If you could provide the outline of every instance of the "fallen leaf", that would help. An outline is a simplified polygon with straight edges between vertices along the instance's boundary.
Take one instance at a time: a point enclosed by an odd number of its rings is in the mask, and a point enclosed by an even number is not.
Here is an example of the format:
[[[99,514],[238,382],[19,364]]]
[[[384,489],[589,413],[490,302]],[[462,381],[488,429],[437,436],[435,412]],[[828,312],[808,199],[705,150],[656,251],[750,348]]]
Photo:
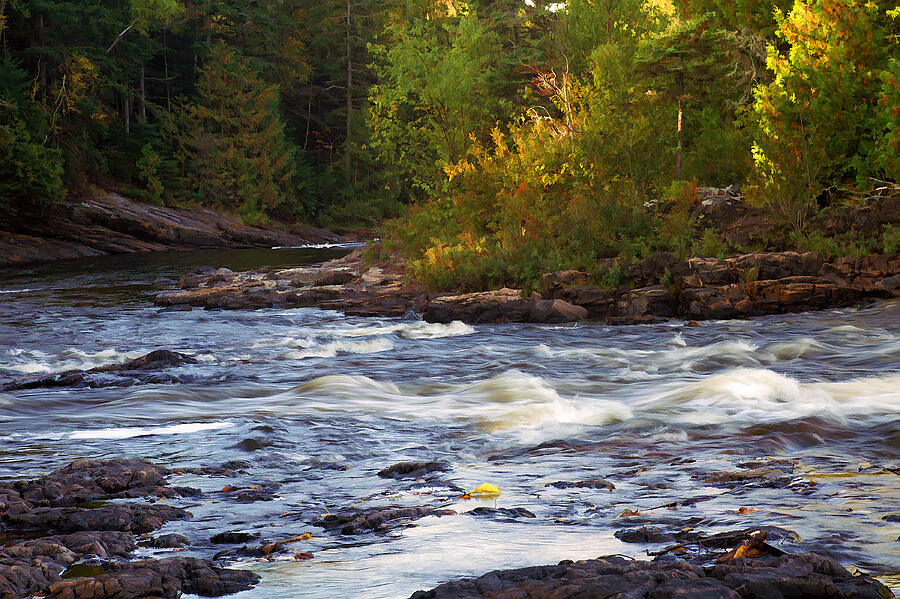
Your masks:
[[[739,514],[744,515],[753,513],[757,511],[758,511],[757,508],[740,507],[738,511]]]
[[[300,552],[302,553],[297,553],[293,556],[295,560],[307,560],[315,558],[313,557],[315,556],[311,553],[307,552]]]
[[[627,508],[617,517],[621,518],[638,516],[642,515],[640,511],[628,509]]]

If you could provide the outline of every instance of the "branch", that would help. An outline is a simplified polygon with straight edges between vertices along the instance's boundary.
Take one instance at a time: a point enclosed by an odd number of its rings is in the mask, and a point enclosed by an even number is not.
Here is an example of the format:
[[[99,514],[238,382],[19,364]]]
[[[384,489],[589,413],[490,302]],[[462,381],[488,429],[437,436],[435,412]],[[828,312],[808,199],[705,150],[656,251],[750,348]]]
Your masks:
[[[141,16],[138,16],[119,34],[113,42],[107,49],[107,53],[111,53],[113,49],[118,43],[136,23],[140,20]]]

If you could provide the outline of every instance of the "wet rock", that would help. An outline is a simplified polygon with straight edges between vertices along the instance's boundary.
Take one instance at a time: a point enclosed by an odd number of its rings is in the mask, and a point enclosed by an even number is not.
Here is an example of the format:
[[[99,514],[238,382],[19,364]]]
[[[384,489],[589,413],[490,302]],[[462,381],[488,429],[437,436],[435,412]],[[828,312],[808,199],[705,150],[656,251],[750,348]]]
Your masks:
[[[260,533],[251,533],[236,531],[226,531],[210,537],[210,542],[214,544],[241,544],[260,538]]]
[[[341,535],[353,535],[373,531],[384,532],[427,516],[435,516],[456,515],[455,511],[447,509],[437,509],[426,507],[410,507],[389,506],[360,510],[352,510],[335,514],[327,514],[313,524],[328,529],[340,528]]]
[[[597,479],[591,479],[580,481],[557,481],[545,484],[547,486],[561,489],[576,488],[599,489],[604,489],[612,492],[615,488],[614,484],[602,478]]]
[[[211,561],[185,557],[122,563],[109,562],[103,565],[106,573],[93,577],[76,578],[52,583],[49,587],[48,599],[132,599],[136,597],[177,597],[184,593],[206,596],[220,596],[250,589],[260,581],[259,576],[249,571],[227,569],[216,566]]]
[[[812,552],[775,558],[742,559],[705,569],[683,562],[644,562],[613,556],[575,562],[564,561],[555,566],[541,566],[495,571],[480,577],[445,583],[429,591],[417,591],[410,599],[493,599],[526,597],[530,599],[585,599],[594,597],[608,599],[628,599],[640,597],[694,599],[762,599],[814,597],[821,599],[886,599],[892,595],[885,586],[869,577],[855,577],[833,560]]]
[[[395,464],[383,469],[377,473],[380,478],[392,478],[396,479],[405,478],[417,478],[433,472],[444,472],[449,470],[449,466],[443,462],[432,461],[434,462],[402,462]]]
[[[221,490],[229,498],[239,503],[248,503],[260,501],[269,501],[274,500],[281,485],[277,483],[268,482],[246,486],[226,486]]]
[[[195,359],[187,355],[167,350],[157,350],[138,358],[124,363],[99,367],[88,370],[74,370],[46,375],[38,375],[18,378],[3,385],[0,389],[8,391],[42,388],[69,387],[100,387],[121,384],[130,384],[135,381],[156,382],[170,382],[177,379],[169,377],[159,381],[152,379],[153,375],[144,373],[171,367],[198,363]],[[128,380],[110,380],[95,376],[108,373],[123,374],[132,374]]]
[[[246,438],[231,447],[249,452],[255,451],[272,446],[274,442],[266,439]]]
[[[101,559],[122,558],[127,558],[136,547],[134,537],[131,533],[114,531],[87,531],[64,535],[44,537],[41,541],[57,543],[65,547],[80,556],[95,556]]]
[[[82,531],[118,531],[138,534],[151,532],[159,528],[168,521],[190,519],[190,513],[182,509],[163,505],[141,505],[127,504],[93,508],[63,507],[44,507],[34,508],[21,513],[9,511],[0,514],[0,521],[10,528],[21,531],[39,531],[45,533],[72,533]]]
[[[172,533],[169,534],[161,535],[154,538],[145,543],[144,546],[155,548],[180,548],[191,544],[190,543],[189,539],[183,535]]]
[[[20,500],[52,506],[68,506],[97,500],[135,498],[151,495],[164,497],[173,495],[164,479],[169,473],[168,469],[142,459],[121,459],[107,460],[78,459],[40,479],[0,483],[0,493],[15,493]]]
[[[597,286],[587,286],[583,287],[565,288],[554,292],[554,297],[581,307],[588,310],[588,318],[601,319],[611,315],[616,312],[616,302],[619,295],[616,291]]]
[[[482,506],[466,512],[464,514],[476,516],[485,516],[506,519],[531,518],[536,518],[535,514],[525,508],[520,507],[514,508],[495,508]]]
[[[900,523],[900,514],[890,514],[883,517],[882,520],[888,522],[895,522]]]
[[[667,543],[675,540],[675,536],[664,532],[660,529],[644,526],[634,529],[625,529],[614,532],[615,537],[626,543]]]
[[[222,464],[221,466],[206,466],[182,468],[173,473],[177,474],[182,473],[206,476],[232,478],[241,475],[247,474],[247,470],[251,468],[251,463],[239,460],[232,460]]]

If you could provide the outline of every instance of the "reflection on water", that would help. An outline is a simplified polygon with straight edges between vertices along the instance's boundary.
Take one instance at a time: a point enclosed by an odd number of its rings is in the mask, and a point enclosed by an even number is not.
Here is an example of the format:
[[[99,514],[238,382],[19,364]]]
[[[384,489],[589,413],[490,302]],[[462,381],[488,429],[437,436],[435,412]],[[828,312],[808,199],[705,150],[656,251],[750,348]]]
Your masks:
[[[253,466],[240,483],[282,482],[277,501],[226,506],[218,501],[189,506],[195,519],[167,526],[192,538],[197,556],[214,552],[204,540],[223,529],[253,528],[270,538],[310,530],[313,561],[247,562],[263,575],[263,584],[243,597],[404,596],[452,577],[479,574],[491,569],[616,553],[640,555],[650,546],[621,543],[612,533],[642,523],[616,517],[625,509],[645,509],[676,501],[686,504],[649,519],[662,528],[694,527],[711,531],[772,523],[798,532],[802,541],[789,550],[818,549],[862,570],[880,572],[896,588],[900,523],[884,517],[900,513],[900,308],[892,303],[864,309],[713,323],[686,329],[679,322],[635,327],[518,325],[484,326],[354,318],[314,309],[243,312],[162,312],[148,304],[148,295],[199,265],[237,269],[316,262],[340,255],[344,248],[158,255],[107,259],[0,271],[0,379],[122,362],[161,347],[192,354],[199,363],[171,369],[185,384],[24,391],[0,395],[0,477],[22,477],[45,471],[75,457],[137,455],[172,465],[213,465],[240,458]],[[460,492],[484,482],[496,483],[504,492],[488,506],[528,508],[538,518],[511,523],[469,516],[430,518],[383,536],[344,537],[310,526],[324,512],[389,503],[449,507],[463,513],[480,504],[457,499]],[[380,479],[374,473],[400,460],[446,461],[452,470],[423,485]],[[606,477],[616,489],[556,489],[547,482]],[[768,474],[736,485],[710,473],[753,470]],[[215,491],[223,480],[184,475],[174,482]]]

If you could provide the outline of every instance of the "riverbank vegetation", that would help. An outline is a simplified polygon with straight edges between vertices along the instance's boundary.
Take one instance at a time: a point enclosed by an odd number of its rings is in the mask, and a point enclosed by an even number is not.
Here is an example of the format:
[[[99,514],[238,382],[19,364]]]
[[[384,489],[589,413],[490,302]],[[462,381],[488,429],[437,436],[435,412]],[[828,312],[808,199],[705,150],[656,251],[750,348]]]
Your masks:
[[[900,11],[894,1],[798,0],[723,2],[719,0],[467,0],[350,0],[246,2],[242,0],[156,0],[100,1],[0,0],[0,213],[36,213],[67,196],[112,187],[152,203],[207,206],[238,214],[248,223],[297,219],[372,225],[385,219],[385,249],[405,254],[414,275],[435,288],[482,288],[508,284],[527,286],[548,270],[578,267],[600,281],[617,277],[604,258],[636,259],[660,250],[707,256],[776,246],[855,254],[896,251],[898,233],[890,226],[837,233],[821,226],[822,215],[895,194],[900,164]],[[754,239],[735,242],[703,223],[697,209],[706,188],[738,185],[747,201],[776,225]]]

